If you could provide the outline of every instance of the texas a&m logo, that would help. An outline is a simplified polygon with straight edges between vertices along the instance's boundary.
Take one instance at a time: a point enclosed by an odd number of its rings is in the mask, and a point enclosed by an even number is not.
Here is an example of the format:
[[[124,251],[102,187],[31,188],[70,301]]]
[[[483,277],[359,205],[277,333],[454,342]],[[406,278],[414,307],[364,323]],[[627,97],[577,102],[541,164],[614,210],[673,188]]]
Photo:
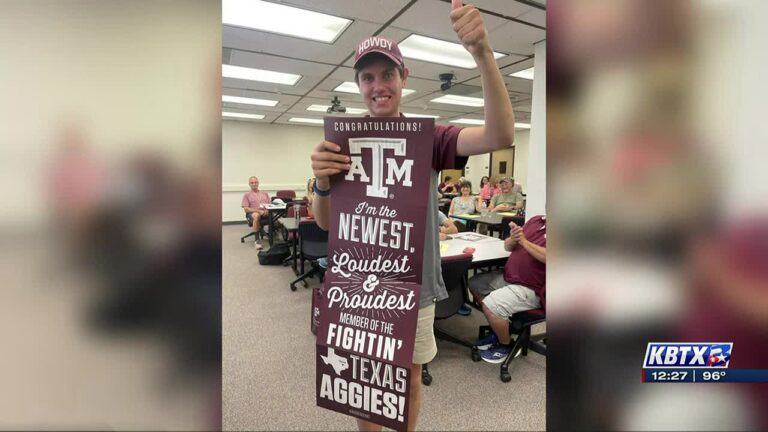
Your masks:
[[[365,194],[370,197],[388,198],[388,188],[384,185],[394,185],[396,181],[406,187],[412,187],[411,175],[414,160],[402,158],[406,155],[406,139],[376,138],[349,138],[351,167],[344,178],[348,181],[357,181],[356,175],[361,182],[368,183]],[[363,154],[362,149],[371,149],[370,153],[372,158],[371,169],[371,177],[365,170],[363,163]]]

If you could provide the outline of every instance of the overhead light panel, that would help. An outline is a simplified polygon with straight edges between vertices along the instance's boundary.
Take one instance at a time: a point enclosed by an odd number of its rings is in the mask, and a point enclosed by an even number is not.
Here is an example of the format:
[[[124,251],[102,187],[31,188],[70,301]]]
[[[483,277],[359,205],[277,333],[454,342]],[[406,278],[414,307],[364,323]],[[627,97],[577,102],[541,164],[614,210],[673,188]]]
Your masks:
[[[307,110],[310,111],[327,112],[328,106],[315,104],[308,107]],[[346,107],[346,114],[361,114],[367,112],[367,109],[356,108],[350,107]]]
[[[531,68],[526,69],[510,74],[508,76],[532,80],[534,79],[534,67],[529,67]]]
[[[461,119],[451,120],[450,123],[470,124],[473,125],[484,125],[486,121],[477,119],[459,118]]]
[[[353,82],[347,81],[336,87],[333,91],[343,92],[347,93],[360,94],[359,88],[357,84]],[[402,97],[405,97],[411,94],[415,93],[415,90],[403,88],[402,91]]]
[[[224,112],[222,113],[223,117],[239,118],[250,119],[264,119],[265,115],[259,114],[238,113],[232,112]]]
[[[278,72],[258,69],[224,64],[222,67],[222,71],[223,77],[240,79],[264,82],[287,85],[295,85],[297,81],[301,78],[301,75]]]
[[[325,14],[280,4],[257,0],[222,0],[222,20],[224,24],[237,26],[328,43],[334,42],[343,31],[353,22],[348,19]]]
[[[530,129],[531,127],[531,125],[527,123],[515,123],[515,128],[518,129]]]
[[[277,105],[279,101],[261,99],[232,96],[222,95],[222,101],[225,102],[254,105],[268,106],[273,107]]]
[[[470,53],[459,43],[450,42],[423,36],[413,34],[398,44],[403,57],[429,62],[469,69],[476,69],[477,65]],[[494,52],[494,58],[497,59],[507,56],[505,54]]]
[[[403,113],[406,117],[411,118],[432,118],[436,119],[441,117],[439,116],[426,114],[410,113]]]
[[[431,100],[431,102],[446,104],[458,105],[474,107],[481,107],[485,104],[482,98],[469,97],[465,96],[453,95],[448,94]]]
[[[309,118],[293,117],[288,120],[289,122],[302,123],[321,125],[325,123],[323,119]]]

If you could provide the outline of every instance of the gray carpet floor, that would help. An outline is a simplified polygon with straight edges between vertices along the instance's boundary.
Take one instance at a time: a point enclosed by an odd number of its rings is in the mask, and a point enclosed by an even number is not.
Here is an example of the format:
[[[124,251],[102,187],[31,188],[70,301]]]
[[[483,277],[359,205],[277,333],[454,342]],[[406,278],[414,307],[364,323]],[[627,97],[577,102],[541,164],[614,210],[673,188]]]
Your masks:
[[[259,265],[252,237],[240,244],[239,237],[249,231],[245,225],[228,225],[223,227],[222,243],[223,255],[223,426],[225,430],[351,430],[356,428],[354,418],[315,406],[315,338],[309,330],[311,297],[311,289],[300,288],[295,292],[290,291],[289,282],[295,277],[290,267]],[[467,348],[438,339],[438,355],[429,366],[433,379],[431,386],[423,387],[423,403],[418,428],[424,430],[545,430],[545,396],[546,358],[530,350],[528,356],[515,359],[510,365],[511,383],[502,383],[499,378],[499,365],[472,361]],[[455,316],[439,322],[440,327],[469,341],[476,337],[477,326],[486,322],[482,314],[474,309],[470,317]],[[309,288],[319,285],[318,279],[312,279]]]

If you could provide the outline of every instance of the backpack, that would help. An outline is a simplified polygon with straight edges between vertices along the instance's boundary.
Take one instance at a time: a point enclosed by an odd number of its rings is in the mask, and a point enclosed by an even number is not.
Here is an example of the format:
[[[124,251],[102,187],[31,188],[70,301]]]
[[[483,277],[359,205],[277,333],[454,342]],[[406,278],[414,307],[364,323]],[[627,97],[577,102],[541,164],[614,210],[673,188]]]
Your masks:
[[[281,265],[285,259],[290,256],[290,246],[286,243],[276,243],[271,247],[267,250],[258,252],[258,258],[260,265]]]

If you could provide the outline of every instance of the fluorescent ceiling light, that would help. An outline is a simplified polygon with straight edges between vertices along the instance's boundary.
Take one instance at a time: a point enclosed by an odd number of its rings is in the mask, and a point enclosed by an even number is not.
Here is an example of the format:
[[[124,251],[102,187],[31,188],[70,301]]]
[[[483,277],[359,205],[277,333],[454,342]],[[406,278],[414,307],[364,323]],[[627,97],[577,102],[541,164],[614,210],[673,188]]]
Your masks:
[[[313,124],[317,124],[321,125],[324,124],[324,119],[308,118],[293,117],[288,120],[289,122],[306,123]]]
[[[233,112],[224,112],[222,113],[223,117],[241,118],[252,119],[263,119],[266,115],[258,114],[237,113]]]
[[[278,72],[245,67],[222,64],[222,72],[224,77],[266,82],[287,85],[295,85],[297,81],[302,77],[300,75]]]
[[[336,87],[333,91],[345,92],[346,93],[360,94],[358,85],[353,82],[346,81]],[[415,92],[415,90],[403,88],[402,91],[402,97],[405,97]]]
[[[279,4],[256,0],[222,0],[222,22],[226,24],[249,28],[273,33],[330,43],[334,41],[351,23],[351,20],[334,16]]]
[[[475,125],[483,125],[485,124],[484,120],[473,119],[463,118],[459,118],[461,119],[451,120],[450,123],[459,123]]]
[[[526,69],[510,74],[509,75],[509,76],[514,77],[532,80],[534,79],[534,67],[529,67],[531,68]]]
[[[426,114],[410,113],[403,113],[406,117],[413,118],[432,118],[436,119],[441,117],[439,116]]]
[[[429,62],[469,69],[473,69],[477,68],[476,63],[470,53],[460,43],[449,42],[423,36],[413,34],[398,44],[403,57]],[[507,56],[494,51],[494,58],[497,59]]]
[[[518,129],[530,129],[531,127],[531,125],[527,123],[515,123],[515,128]]]
[[[474,107],[481,107],[485,104],[482,98],[469,97],[449,94],[431,100],[431,102],[458,105]]]
[[[315,104],[308,107],[307,110],[310,111],[327,112],[328,106]],[[346,107],[346,114],[361,114],[367,112],[367,109],[356,108],[350,107]]]
[[[222,101],[225,102],[244,104],[254,105],[269,106],[273,107],[277,105],[279,101],[242,97],[222,95]]]

